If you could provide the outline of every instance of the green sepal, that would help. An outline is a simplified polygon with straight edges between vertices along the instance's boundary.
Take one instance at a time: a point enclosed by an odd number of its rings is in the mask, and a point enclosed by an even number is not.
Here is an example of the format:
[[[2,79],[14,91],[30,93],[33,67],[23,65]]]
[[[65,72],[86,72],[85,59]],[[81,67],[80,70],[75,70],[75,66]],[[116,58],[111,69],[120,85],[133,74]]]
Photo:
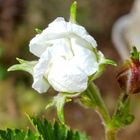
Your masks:
[[[104,59],[103,63],[102,64],[110,65],[117,66],[116,62],[112,60],[108,59]]]
[[[97,87],[94,83],[90,83],[88,86],[88,88],[81,94],[80,101],[85,105],[89,107],[91,107],[95,109],[96,107],[101,105],[100,101],[98,101],[102,98],[101,97],[100,93]]]
[[[59,119],[61,122],[62,123],[64,124],[65,123],[64,114],[64,105],[66,101],[66,97],[64,96],[59,96],[61,97],[56,97],[55,101],[56,101],[57,114]]]
[[[87,83],[91,84],[89,83],[93,81],[96,79],[101,76],[105,69],[105,65],[102,65],[102,63],[99,67],[98,71],[94,74],[90,76],[89,76],[88,80],[89,82]]]
[[[134,117],[130,112],[130,99],[128,95],[124,94],[120,97],[120,98],[116,107],[115,113],[113,114],[111,123],[111,127],[119,129],[120,128],[127,127],[125,126],[129,125],[133,122],[134,118]]]
[[[97,105],[95,99],[93,99],[95,98],[91,99],[89,94],[87,90],[84,92],[83,91],[83,95],[82,93],[80,98],[79,98],[82,105],[92,108],[94,108],[95,109]]]
[[[113,60],[107,59],[105,58],[103,54],[99,51],[98,52],[96,48],[95,48],[93,49],[92,50],[96,56],[97,61],[99,64],[97,72],[90,76],[89,77],[88,82],[89,80],[89,83],[101,76],[101,75],[105,70],[106,65],[110,65],[117,66],[117,65]]]
[[[21,64],[16,64],[12,66],[9,68],[8,67],[8,71],[12,71],[21,70],[28,72],[31,74],[33,73],[33,68],[37,63],[37,61],[27,61],[22,59],[16,58],[16,60]]]
[[[48,104],[46,105],[46,109],[49,109],[51,107],[56,107],[58,117],[61,123],[64,124],[65,123],[64,114],[64,106],[66,102],[70,102],[72,100],[70,98],[66,98],[68,97],[64,95],[65,94],[59,93],[58,95],[49,100]]]
[[[101,76],[104,71],[105,71],[105,67],[106,65],[110,65],[117,66],[117,65],[114,61],[107,59],[106,58],[103,62],[103,63],[100,64],[97,72],[90,76],[89,77],[89,81],[88,79],[89,83]]]
[[[37,34],[43,33],[42,32],[42,30],[38,28],[35,29],[35,30]]]
[[[77,9],[77,3],[78,2],[74,1],[71,6],[70,9],[70,20],[72,23],[76,23],[76,19]]]
[[[134,59],[139,60],[139,56],[140,52],[138,51],[136,47],[133,47],[131,52],[130,53],[130,58]]]

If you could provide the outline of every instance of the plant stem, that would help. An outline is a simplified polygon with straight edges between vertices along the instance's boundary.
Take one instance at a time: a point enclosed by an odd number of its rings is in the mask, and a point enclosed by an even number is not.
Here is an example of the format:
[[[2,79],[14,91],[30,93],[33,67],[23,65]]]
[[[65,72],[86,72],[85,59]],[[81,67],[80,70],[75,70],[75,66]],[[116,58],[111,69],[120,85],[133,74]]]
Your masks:
[[[87,93],[89,97],[95,105],[96,105],[94,109],[95,109],[100,116],[105,126],[108,125],[111,120],[110,116],[107,110],[103,100],[102,99],[102,98],[97,87],[92,83],[90,83],[88,89],[87,88]]]
[[[103,126],[104,124],[105,130],[106,140],[115,140],[116,132],[117,132],[116,130],[109,127],[111,122],[111,118],[106,107],[104,102],[97,87],[96,86],[96,85],[91,82],[88,87],[86,91],[86,95],[90,98],[91,102],[92,105],[93,103],[93,106],[92,106],[99,115],[102,121],[103,121]]]
[[[115,140],[116,138],[116,130],[110,129],[111,130],[106,130],[105,134],[106,136],[106,140]]]

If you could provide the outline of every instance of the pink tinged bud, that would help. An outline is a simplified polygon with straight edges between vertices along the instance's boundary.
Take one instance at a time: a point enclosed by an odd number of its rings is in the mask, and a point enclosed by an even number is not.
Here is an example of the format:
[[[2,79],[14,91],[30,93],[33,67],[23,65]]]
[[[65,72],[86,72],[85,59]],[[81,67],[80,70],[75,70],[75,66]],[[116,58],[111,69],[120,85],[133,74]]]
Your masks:
[[[117,76],[117,79],[120,86],[123,91],[128,94],[134,94],[140,92],[140,63],[138,59],[135,59],[131,58],[131,60],[126,63],[128,64],[124,64],[120,70],[120,71]]]

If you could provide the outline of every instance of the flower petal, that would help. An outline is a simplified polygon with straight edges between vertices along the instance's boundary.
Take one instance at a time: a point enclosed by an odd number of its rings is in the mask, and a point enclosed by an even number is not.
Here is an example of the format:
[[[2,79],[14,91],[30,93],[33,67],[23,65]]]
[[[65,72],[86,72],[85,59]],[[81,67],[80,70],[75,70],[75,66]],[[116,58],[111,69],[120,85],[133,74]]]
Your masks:
[[[70,44],[71,46],[69,39],[67,39],[63,38],[65,39],[60,39],[53,41],[53,46],[46,49],[49,51],[53,58],[60,56],[64,57],[66,59],[71,59],[69,58],[73,57],[73,54],[71,48]]]
[[[87,83],[88,79],[87,75],[84,73],[74,65],[72,61],[66,61],[64,58],[60,57],[55,60],[53,65],[48,75],[48,80],[49,82],[53,87],[56,91],[67,92],[71,93],[76,92],[80,92],[84,91],[87,87]]]
[[[72,22],[67,22],[63,19],[65,18],[60,17],[56,18],[52,23],[50,23],[48,28],[43,32],[50,33],[64,33],[68,32],[70,33],[74,33],[78,36],[85,40],[90,44],[91,44],[92,47],[96,47],[97,45],[97,44],[94,38],[88,34],[88,33],[84,27],[77,24],[71,23]]]
[[[68,58],[67,59],[71,57],[72,55],[71,51],[66,42],[64,39],[59,40],[55,41],[54,45],[52,47],[48,47],[45,52],[41,55],[41,59],[40,57],[38,64],[34,67],[33,79],[34,78],[33,88],[37,90],[37,91],[41,93],[47,91],[48,87],[49,89],[49,84],[46,79],[47,79],[47,76],[46,76],[50,70],[54,59],[57,59],[57,57],[61,57],[60,56],[64,58]],[[45,79],[43,78],[46,77]],[[46,85],[46,89],[45,87]]]
[[[49,89],[50,85],[45,79],[41,78],[34,78],[34,82],[32,86],[32,88],[33,88],[40,93],[48,92],[46,91]]]
[[[39,57],[40,57],[42,53],[46,50],[47,46],[48,47],[52,45],[50,44],[46,41],[45,41],[47,36],[46,36],[43,34],[37,34],[30,42],[29,46],[30,52]]]
[[[54,40],[60,39],[63,38],[70,38],[74,36],[76,38],[83,44],[86,44],[83,46],[91,48],[97,46],[96,42],[93,37],[89,35],[85,28],[81,26],[70,22],[66,22],[63,17],[58,17],[58,18],[53,21],[53,22],[49,24],[48,28],[45,29],[42,33],[37,35],[31,40],[29,45],[30,49],[30,53],[31,52],[35,55],[39,57],[43,54],[42,53],[47,49],[45,48],[52,46]]]
[[[44,78],[44,74],[48,65],[48,61],[42,58],[40,59],[39,60],[38,64],[36,64],[33,70],[34,70],[33,77],[34,81],[32,85],[32,87],[40,93],[41,93],[45,92],[49,89],[50,85],[46,79]]]
[[[77,64],[78,68],[79,68],[89,76],[96,72],[97,71],[99,67],[99,63],[97,61],[96,55],[91,51],[89,49],[85,48],[78,44],[74,38],[72,39],[71,40],[72,44],[72,48],[75,55],[74,54],[73,60],[73,64],[74,62],[76,66]]]

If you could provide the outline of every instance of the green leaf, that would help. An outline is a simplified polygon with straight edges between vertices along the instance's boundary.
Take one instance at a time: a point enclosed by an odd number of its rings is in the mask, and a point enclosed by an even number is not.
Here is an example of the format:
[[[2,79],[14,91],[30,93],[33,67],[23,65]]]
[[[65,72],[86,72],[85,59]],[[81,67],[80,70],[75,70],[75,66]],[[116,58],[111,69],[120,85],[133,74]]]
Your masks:
[[[37,63],[37,61],[28,61],[21,59],[17,58],[17,61],[21,64],[16,64],[12,66],[8,69],[8,71],[12,71],[21,70],[28,72],[31,74],[33,73],[33,68]]]
[[[37,137],[30,129],[26,132],[22,131],[24,130],[14,129],[9,129],[5,130],[0,130],[0,140],[41,140],[38,135]]]
[[[41,137],[42,135],[43,140],[89,140],[89,139],[85,134],[81,133],[78,131],[76,131],[72,130],[63,124],[60,124],[56,122],[56,121],[52,124],[45,119],[42,121],[36,117],[37,118],[33,117],[30,117],[30,119],[32,122],[35,127],[36,125],[37,132],[38,132]]]
[[[46,120],[43,121],[43,122],[38,119],[40,118],[31,118],[31,120],[33,124],[36,128],[36,129],[40,135],[41,135],[43,139],[51,139],[52,137],[52,140],[53,140],[53,130],[50,123]]]
[[[32,124],[35,128],[35,131],[33,131],[29,129],[26,131],[25,131],[18,129],[14,129],[0,130],[0,140],[89,140],[89,139],[85,134],[78,131],[72,130],[68,127],[62,124],[57,123],[56,121],[53,123],[51,123],[45,119],[42,120],[37,117],[29,117],[30,120]]]
[[[70,9],[70,20],[72,23],[76,23],[76,19],[77,7],[77,3],[78,2],[74,1],[71,6]]]
[[[40,137],[38,133],[35,133],[29,129],[26,133],[26,135],[24,139],[25,140],[42,140],[41,135]]]
[[[134,118],[134,116],[130,114],[130,99],[128,95],[124,94],[120,97],[120,98],[116,107],[116,109],[115,113],[114,113],[112,118],[111,127],[113,126],[113,128],[118,128],[118,129],[126,126],[131,124],[133,122]]]
[[[68,131],[64,125],[61,125],[61,128],[57,122],[55,122],[53,127],[54,129],[55,139],[61,140],[66,139],[67,133]]]

